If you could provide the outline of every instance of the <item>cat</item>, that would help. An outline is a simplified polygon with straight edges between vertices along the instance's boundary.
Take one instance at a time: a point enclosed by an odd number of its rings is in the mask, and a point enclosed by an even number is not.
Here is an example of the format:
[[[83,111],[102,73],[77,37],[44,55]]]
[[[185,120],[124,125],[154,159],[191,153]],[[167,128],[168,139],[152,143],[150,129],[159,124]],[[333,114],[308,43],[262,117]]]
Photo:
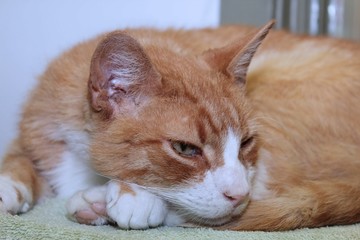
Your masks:
[[[272,231],[360,222],[360,109],[357,104],[360,100],[360,47],[358,43],[321,37],[296,36],[282,31],[271,30],[273,21],[258,30],[243,26],[224,26],[214,29],[177,30],[129,29],[107,33],[77,45],[52,62],[42,76],[24,107],[19,134],[4,157],[0,177],[0,212],[15,214],[27,212],[44,198],[55,196],[68,199],[66,206],[69,218],[80,223],[95,225],[114,223],[123,229],[143,229],[161,226],[208,226],[216,229]]]

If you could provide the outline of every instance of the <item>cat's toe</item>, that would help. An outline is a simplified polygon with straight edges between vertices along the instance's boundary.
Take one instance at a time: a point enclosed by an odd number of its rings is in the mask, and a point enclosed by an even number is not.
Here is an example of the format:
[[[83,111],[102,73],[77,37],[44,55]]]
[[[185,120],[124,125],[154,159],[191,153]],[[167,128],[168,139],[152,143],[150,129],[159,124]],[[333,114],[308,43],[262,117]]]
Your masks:
[[[82,210],[76,211],[73,215],[73,216],[78,223],[83,224],[90,225],[94,225],[98,226],[100,225],[104,225],[108,223],[108,220],[104,217],[101,216],[95,212],[91,209],[84,209]]]
[[[165,202],[158,197],[142,189],[135,185],[126,185],[115,181],[109,183],[106,197],[107,203],[107,210],[108,214],[117,224],[121,229],[146,229],[150,227],[156,227],[163,224],[165,218],[167,213],[167,207]]]
[[[160,225],[163,224],[165,217],[167,214],[167,209],[164,205],[163,201],[160,199],[155,197],[148,221],[150,227],[155,227]]]
[[[0,176],[0,213],[6,213],[15,214],[27,212],[30,208],[31,197],[26,187],[21,184],[14,181],[10,178],[6,176]]]
[[[8,211],[5,204],[4,205],[4,201],[2,197],[1,196],[3,195],[0,195],[0,213],[7,213]]]
[[[105,199],[105,195],[106,187],[95,187],[87,190],[78,192],[70,198],[66,205],[69,216],[72,220],[76,221],[82,224],[93,225],[103,225],[109,222],[106,211]]]

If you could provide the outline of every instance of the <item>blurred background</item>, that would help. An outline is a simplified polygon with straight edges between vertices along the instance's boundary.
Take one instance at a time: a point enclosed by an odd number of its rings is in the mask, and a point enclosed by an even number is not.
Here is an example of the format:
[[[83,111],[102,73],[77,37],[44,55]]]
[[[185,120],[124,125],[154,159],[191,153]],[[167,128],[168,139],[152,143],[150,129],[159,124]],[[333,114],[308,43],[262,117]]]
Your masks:
[[[26,101],[26,97],[35,84],[37,76],[43,72],[48,62],[66,49],[77,43],[102,32],[125,27],[137,27],[141,26],[163,28],[173,27],[180,28],[214,27],[225,24],[244,24],[258,26],[262,25],[271,19],[277,19],[276,28],[286,29],[295,33],[315,35],[326,35],[360,41],[360,0],[171,0],[104,0],[100,1],[96,0],[0,0],[0,101],[1,107],[0,130],[0,160],[8,146],[17,133],[17,125],[21,111],[22,104]]]
[[[315,35],[325,35],[342,38],[360,40],[360,0],[222,0],[221,5],[220,24],[239,23],[244,23],[257,26],[262,24],[271,18],[276,19],[276,27],[279,29],[286,29],[295,33]]]

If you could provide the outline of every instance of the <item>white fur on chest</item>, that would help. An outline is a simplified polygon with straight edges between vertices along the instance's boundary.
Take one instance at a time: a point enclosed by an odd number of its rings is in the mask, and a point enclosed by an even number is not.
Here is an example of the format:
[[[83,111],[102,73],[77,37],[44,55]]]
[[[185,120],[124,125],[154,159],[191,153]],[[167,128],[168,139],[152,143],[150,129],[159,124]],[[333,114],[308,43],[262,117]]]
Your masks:
[[[63,152],[58,165],[53,168],[49,173],[50,183],[57,195],[62,198],[68,198],[78,191],[91,187],[100,185],[105,183],[107,179],[96,174],[90,166],[89,143],[89,138],[87,133],[79,131],[73,131],[63,128],[61,134],[66,143],[66,150]]]

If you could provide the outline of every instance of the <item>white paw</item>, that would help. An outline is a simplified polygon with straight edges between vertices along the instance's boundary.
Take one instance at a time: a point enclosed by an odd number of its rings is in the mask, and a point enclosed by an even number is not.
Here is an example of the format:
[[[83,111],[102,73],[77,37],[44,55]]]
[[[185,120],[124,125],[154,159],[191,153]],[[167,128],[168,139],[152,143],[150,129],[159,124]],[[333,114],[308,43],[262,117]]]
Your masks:
[[[111,181],[108,186],[106,197],[107,206],[106,206],[109,217],[115,221],[120,228],[127,229],[144,229],[157,226],[162,225],[167,214],[167,205],[162,199],[134,184],[126,184],[114,181]]]
[[[80,191],[73,195],[68,201],[66,205],[67,210],[71,218],[76,221],[82,224],[93,225],[103,225],[109,222],[109,220],[106,211],[106,204],[105,200],[106,192],[106,185],[102,186],[90,188],[86,190]]]
[[[0,176],[0,212],[14,214],[23,213],[29,210],[32,203],[32,196],[26,186],[13,180],[7,176]]]

